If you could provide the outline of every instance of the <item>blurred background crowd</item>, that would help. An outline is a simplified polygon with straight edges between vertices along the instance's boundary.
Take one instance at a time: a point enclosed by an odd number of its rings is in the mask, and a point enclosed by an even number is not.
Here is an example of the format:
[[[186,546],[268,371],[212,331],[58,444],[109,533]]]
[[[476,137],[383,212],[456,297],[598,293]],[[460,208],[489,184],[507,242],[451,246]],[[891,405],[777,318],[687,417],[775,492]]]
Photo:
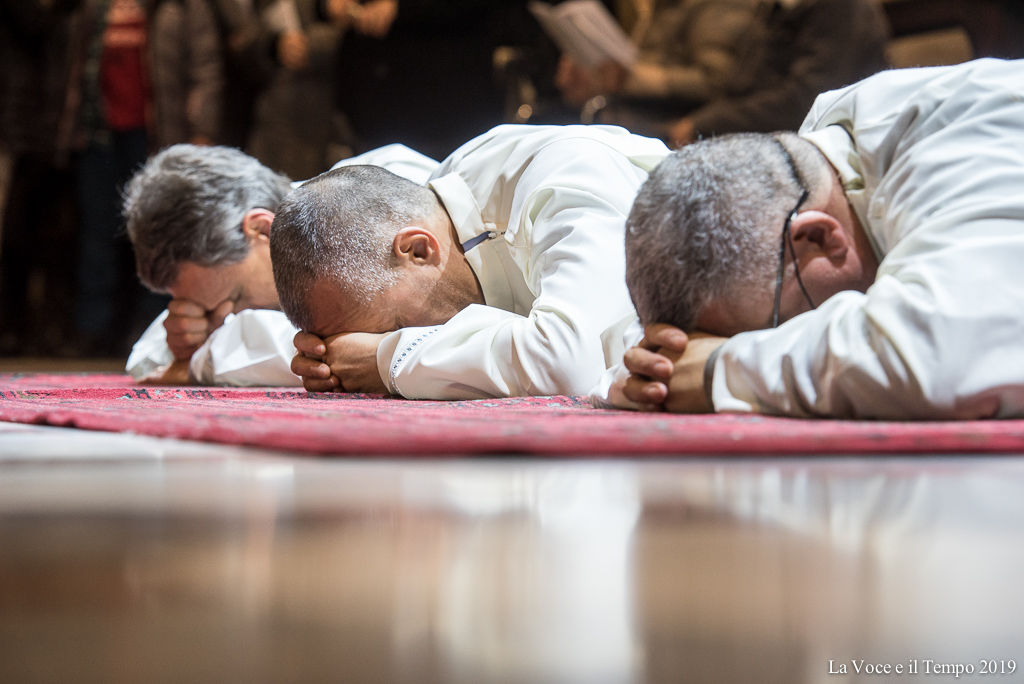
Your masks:
[[[797,129],[815,96],[888,67],[951,63],[981,56],[1024,56],[1024,4],[1016,0],[607,0],[603,2],[639,50],[639,60],[628,69],[612,62],[590,69],[561,55],[521,0],[0,0],[0,356],[120,357],[168,301],[139,287],[120,215],[121,187],[150,153],[173,143],[222,144],[240,148],[295,180],[310,178],[344,158],[389,143],[399,142],[440,160],[462,143],[500,123],[611,123],[679,145],[719,133]]]

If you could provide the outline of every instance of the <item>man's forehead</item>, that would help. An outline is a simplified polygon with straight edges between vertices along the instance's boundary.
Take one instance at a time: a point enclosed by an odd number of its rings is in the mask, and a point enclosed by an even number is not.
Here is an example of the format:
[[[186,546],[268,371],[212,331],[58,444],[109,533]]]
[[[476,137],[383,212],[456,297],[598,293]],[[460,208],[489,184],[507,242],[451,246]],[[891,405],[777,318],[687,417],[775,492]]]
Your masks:
[[[697,318],[697,329],[704,332],[725,337],[729,337],[744,332],[770,327],[770,322],[763,320],[764,302],[759,298],[751,295],[746,297],[720,297],[711,299],[704,307]]]
[[[232,270],[230,266],[222,266],[206,267],[190,262],[184,262],[179,267],[178,277],[169,289],[170,294],[176,298],[194,301],[208,311],[212,310],[224,301],[232,297],[240,285],[232,276]]]
[[[351,332],[384,332],[394,328],[389,321],[391,311],[384,295],[367,302],[326,279],[315,281],[308,297],[307,305],[309,309],[311,324],[310,332],[322,337]]]

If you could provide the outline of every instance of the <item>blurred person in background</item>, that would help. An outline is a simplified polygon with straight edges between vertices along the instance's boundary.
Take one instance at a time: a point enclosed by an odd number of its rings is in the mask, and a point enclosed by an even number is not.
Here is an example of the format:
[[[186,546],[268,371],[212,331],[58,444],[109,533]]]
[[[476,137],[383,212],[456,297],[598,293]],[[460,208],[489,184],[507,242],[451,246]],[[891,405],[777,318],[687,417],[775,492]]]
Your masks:
[[[884,48],[889,32],[882,10],[874,0],[632,0],[625,5],[634,18],[631,36],[640,49],[639,61],[629,70],[611,62],[589,71],[564,56],[555,80],[567,102],[581,108],[601,95],[608,104],[598,115],[600,122],[620,124],[638,133],[662,138],[674,146],[686,145],[701,136],[748,131],[796,130],[817,94],[852,83],[885,68]]]
[[[276,69],[280,66],[275,53],[276,35],[265,29],[254,0],[208,0],[216,19],[224,62],[224,84],[222,94],[218,144],[244,149],[247,145],[252,128],[257,99]]]
[[[120,190],[135,169],[145,161],[148,151],[179,142],[210,144],[218,138],[223,68],[216,22],[206,0],[85,0],[72,37],[73,60],[60,145],[75,150],[81,217],[79,237],[75,342],[86,355],[123,354],[131,340],[133,326],[140,326],[164,306],[164,300],[144,292],[133,280],[129,244],[121,235]]]
[[[41,245],[73,245],[76,221],[73,178],[55,142],[66,91],[69,37],[74,13],[81,0],[0,0],[0,235],[0,355],[31,353],[37,355],[59,352],[68,332],[74,288],[74,251],[63,249],[43,249]]]
[[[269,168],[294,178],[309,178],[329,169],[336,162],[352,155],[351,138],[347,121],[336,105],[333,92],[338,55],[343,37],[353,21],[349,0],[255,0],[250,10],[258,16],[259,26],[249,40],[259,56],[249,62],[250,70],[262,60],[270,60],[260,91],[255,98],[247,150]]]
[[[495,48],[521,40],[516,31],[527,24],[533,32],[538,28],[526,21],[524,4],[508,0],[368,0],[362,3],[351,3],[352,27],[341,50],[336,85],[338,103],[348,116],[356,137],[357,152],[392,143],[402,143],[438,159],[445,157],[465,141],[504,121],[504,97],[493,76]]]

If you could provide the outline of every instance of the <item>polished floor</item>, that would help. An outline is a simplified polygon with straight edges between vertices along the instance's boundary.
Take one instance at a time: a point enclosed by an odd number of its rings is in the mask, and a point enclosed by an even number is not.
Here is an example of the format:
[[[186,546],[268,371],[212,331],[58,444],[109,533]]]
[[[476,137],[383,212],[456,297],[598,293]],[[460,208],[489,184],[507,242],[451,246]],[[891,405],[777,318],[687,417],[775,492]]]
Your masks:
[[[520,683],[731,682],[1024,681],[1024,458],[884,458],[548,461],[516,459],[380,461],[310,459],[240,448],[0,423],[0,682],[387,682]],[[965,667],[960,677],[931,674],[935,665]],[[890,675],[864,674],[865,670],[889,664]]]

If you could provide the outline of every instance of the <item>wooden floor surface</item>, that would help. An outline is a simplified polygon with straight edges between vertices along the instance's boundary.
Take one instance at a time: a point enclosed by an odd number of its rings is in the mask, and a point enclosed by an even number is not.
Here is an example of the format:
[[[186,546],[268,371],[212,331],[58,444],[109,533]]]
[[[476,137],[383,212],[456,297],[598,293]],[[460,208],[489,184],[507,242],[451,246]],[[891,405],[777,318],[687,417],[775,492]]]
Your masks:
[[[512,683],[727,682],[1024,681],[1024,458],[608,460],[562,462],[519,459],[382,461],[310,459],[247,449],[0,423],[0,682],[399,682]],[[974,675],[923,677],[935,664],[973,666]],[[856,675],[853,667],[863,667],[890,664],[891,675]],[[981,661],[1000,667],[1013,673],[980,676]],[[918,674],[897,676],[893,670],[917,660]]]

